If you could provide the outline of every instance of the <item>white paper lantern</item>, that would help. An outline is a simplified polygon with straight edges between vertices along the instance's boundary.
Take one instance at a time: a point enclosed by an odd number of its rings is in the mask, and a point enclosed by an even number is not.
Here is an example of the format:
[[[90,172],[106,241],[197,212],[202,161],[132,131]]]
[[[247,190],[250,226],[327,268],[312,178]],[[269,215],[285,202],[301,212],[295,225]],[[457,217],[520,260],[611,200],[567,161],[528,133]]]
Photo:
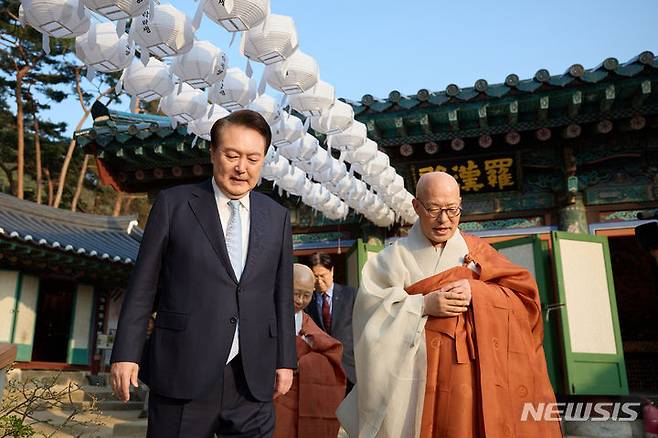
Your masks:
[[[354,120],[354,113],[351,106],[341,101],[336,100],[333,105],[319,116],[312,117],[311,122],[311,127],[317,132],[325,134],[334,134],[339,133],[350,127]]]
[[[308,90],[314,86],[319,79],[319,67],[317,62],[314,58],[298,49],[287,60],[266,66],[264,74],[269,85],[275,89],[285,94],[290,95],[298,94]]]
[[[332,194],[324,187],[320,184],[314,182],[306,196],[307,204],[317,209],[319,209],[318,207],[328,202]]]
[[[130,18],[131,17],[140,17],[149,5],[149,0],[84,0],[85,5],[91,10],[96,12],[112,21]]]
[[[284,175],[278,179],[277,184],[285,190],[290,193],[294,195],[300,195],[303,190],[305,185],[311,183],[306,177],[305,173],[300,169],[296,167],[292,166],[292,171]]]
[[[386,186],[394,181],[396,174],[395,168],[389,167],[382,172],[372,177],[368,177],[368,183],[370,184],[378,190]]]
[[[206,112],[206,113],[202,118],[191,121],[187,124],[187,128],[188,132],[193,134],[208,141],[212,141],[210,136],[211,130],[216,121],[227,116],[229,112],[216,104],[213,109],[211,104]]]
[[[340,198],[339,198],[333,194],[331,194],[330,199],[324,204],[322,209],[320,209],[324,212],[328,212],[339,207],[340,206],[342,202]]]
[[[346,197],[346,199],[352,202],[358,202],[368,191],[366,184],[359,180],[354,180],[353,186],[350,191]]]
[[[115,72],[123,69],[128,66],[132,59],[133,54],[128,43],[128,35],[124,34],[119,39],[115,27],[112,23],[106,22],[104,23],[92,23],[89,31],[81,36],[76,37],[75,48],[76,56],[85,64],[97,71],[104,72]]]
[[[263,94],[259,96],[248,105],[248,108],[261,114],[267,122],[270,125],[278,123],[281,111],[278,103],[275,99],[268,95]]]
[[[302,138],[305,133],[304,126],[300,119],[285,112],[282,112],[280,120],[271,126],[272,136],[272,144],[275,146],[279,146],[288,145]]]
[[[134,33],[134,38],[136,42],[142,49],[146,49],[152,54],[160,58],[170,56],[180,55],[187,52],[192,48],[194,41],[194,29],[191,22],[184,13],[180,11],[170,4],[156,5],[154,8],[153,17],[150,17],[149,10],[144,11],[141,18],[134,19],[132,26],[136,27],[130,30]]]
[[[195,89],[183,82],[181,93],[175,91],[163,98],[160,103],[160,107],[163,113],[181,123],[187,123],[197,119],[201,119],[206,114],[208,106],[206,93],[201,90]]]
[[[315,175],[325,169],[330,165],[330,161],[331,157],[324,148],[318,147],[316,152],[309,161],[302,161],[297,164],[300,168],[308,173]]]
[[[278,148],[280,153],[287,158],[294,162],[305,161],[309,161],[320,147],[317,139],[311,135],[307,133],[303,138],[289,145],[281,146]]]
[[[228,68],[223,80],[213,85],[209,91],[209,100],[213,103],[219,104],[228,110],[233,111],[245,108],[252,100],[256,98],[257,91],[255,81],[248,77],[243,71],[238,68]]]
[[[172,65],[172,72],[184,82],[195,88],[206,88],[223,79],[226,75],[227,63],[227,58],[225,53],[220,49],[208,41],[194,41],[193,46],[187,53],[174,57]]]
[[[262,23],[269,13],[269,0],[207,0],[204,5],[204,12],[210,19],[223,27],[230,32],[237,32],[247,30]]]
[[[383,152],[378,150],[374,158],[368,161],[362,168],[361,175],[365,175],[369,178],[378,175],[383,172],[388,168],[390,163],[388,155]]]
[[[172,93],[174,89],[174,83],[173,78],[167,66],[156,58],[150,58],[146,67],[139,60],[134,60],[125,70],[121,77],[122,89],[128,94],[138,98],[147,102],[162,98]]]
[[[381,192],[382,196],[387,197],[391,197],[399,192],[404,190],[404,180],[400,175],[396,175],[394,181],[382,189]]]
[[[365,124],[354,120],[351,125],[343,131],[327,136],[327,145],[334,149],[345,151],[351,151],[363,145],[367,138],[367,128]]]
[[[291,17],[282,15],[270,14],[266,18],[262,23],[245,32],[241,41],[241,53],[249,59],[266,64],[271,64],[285,60],[293,54],[298,48],[298,41],[296,29],[294,21]]]
[[[333,86],[319,79],[315,86],[309,90],[299,94],[289,96],[289,102],[292,108],[306,116],[319,116],[333,105],[335,101],[335,90]]]
[[[333,185],[339,182],[344,179],[349,181],[348,174],[345,164],[331,157],[328,167],[322,171],[318,173],[314,174],[314,179],[320,182],[328,183]]]
[[[346,152],[344,157],[347,162],[353,163],[357,163],[363,165],[369,161],[376,157],[378,151],[376,143],[368,138],[365,143],[360,147],[350,152]]]
[[[19,10],[19,14],[26,23],[41,33],[48,36],[58,38],[73,38],[81,35],[88,31],[90,26],[90,17],[83,4],[78,2],[78,0],[22,0]]]
[[[345,217],[349,212],[349,207],[342,201],[335,205],[330,208],[326,208],[322,210],[324,216],[332,220],[339,220]]]
[[[290,171],[290,165],[289,161],[278,153],[274,147],[270,146],[266,155],[263,168],[261,172],[262,177],[269,180],[277,180]]]
[[[333,189],[332,191],[343,199],[347,199],[349,195],[355,187],[357,180],[353,178],[344,178],[332,185]]]

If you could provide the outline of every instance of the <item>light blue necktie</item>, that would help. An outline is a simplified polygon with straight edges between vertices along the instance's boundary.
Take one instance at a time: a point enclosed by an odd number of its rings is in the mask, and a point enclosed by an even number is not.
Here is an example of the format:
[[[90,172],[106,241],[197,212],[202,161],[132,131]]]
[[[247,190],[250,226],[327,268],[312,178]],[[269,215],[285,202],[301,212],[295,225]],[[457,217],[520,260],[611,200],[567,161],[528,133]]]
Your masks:
[[[240,212],[239,213],[240,204],[239,200],[230,200],[228,203],[231,211],[226,231],[226,241],[227,249],[231,264],[237,280],[239,281],[242,273],[242,230]],[[239,351],[239,320],[236,324],[236,328],[230,352],[227,360],[227,364],[236,357]]]
[[[237,280],[239,281],[242,273],[242,230],[240,214],[239,210],[240,206],[240,200],[230,200],[228,203],[231,210],[230,217],[227,225],[226,240],[227,249],[231,264]]]

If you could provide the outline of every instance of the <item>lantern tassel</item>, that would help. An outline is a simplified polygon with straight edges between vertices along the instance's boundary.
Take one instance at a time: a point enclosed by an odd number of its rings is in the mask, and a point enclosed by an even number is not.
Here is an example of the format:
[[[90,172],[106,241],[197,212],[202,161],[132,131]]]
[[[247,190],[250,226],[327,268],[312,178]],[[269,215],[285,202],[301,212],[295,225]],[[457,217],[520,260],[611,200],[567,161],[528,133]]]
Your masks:
[[[236,38],[237,32],[233,32],[231,38],[229,45],[229,48],[232,47],[233,44]]]
[[[136,113],[137,111],[137,104],[138,104],[136,96],[131,96],[130,104],[130,108],[132,113]]]
[[[193,139],[191,144],[191,148],[194,149],[197,143],[199,137],[196,134]]]
[[[210,120],[214,112],[215,106],[214,104],[211,104],[208,113],[207,118]]]
[[[264,94],[266,90],[267,85],[266,76],[266,70],[264,69],[260,79],[258,87],[257,96],[260,96]]]
[[[117,36],[120,38],[125,34],[126,30],[126,19],[119,19],[117,22],[116,28]]]
[[[200,0],[197,9],[193,18],[192,25],[195,31],[199,29],[202,20],[204,7],[206,2],[206,0]]]
[[[115,92],[117,95],[121,93],[122,91],[122,83],[123,83],[122,79],[120,79],[115,86]]]
[[[89,82],[92,82],[95,77],[96,77],[96,73],[95,69],[90,66],[87,66],[87,68],[86,77]]]
[[[176,129],[178,125],[178,122],[176,118],[174,117],[170,117],[170,122],[172,129]]]
[[[246,63],[245,73],[247,77],[251,79],[253,76],[253,69],[252,67],[249,59],[247,59],[247,65]]]
[[[140,60],[144,66],[147,66],[150,56],[148,49],[145,48],[140,46]]]
[[[50,39],[48,35],[44,33],[43,35],[42,33],[42,47],[44,52],[48,55],[50,54]]]
[[[182,93],[183,87],[183,82],[181,79],[178,85],[177,94],[178,95],[180,95]]]
[[[304,133],[307,133],[310,126],[311,118],[312,117],[307,117],[304,122],[303,125],[303,129]]]

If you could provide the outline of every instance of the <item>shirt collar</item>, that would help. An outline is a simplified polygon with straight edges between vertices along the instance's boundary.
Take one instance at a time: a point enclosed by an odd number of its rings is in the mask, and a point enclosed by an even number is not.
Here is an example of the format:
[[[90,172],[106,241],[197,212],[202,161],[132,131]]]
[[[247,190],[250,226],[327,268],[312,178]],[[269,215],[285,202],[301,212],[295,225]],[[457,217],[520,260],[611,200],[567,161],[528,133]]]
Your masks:
[[[221,190],[216,183],[215,178],[211,178],[214,195],[216,200],[219,205],[224,206],[232,199],[227,197]],[[250,207],[250,197],[248,192],[246,195],[238,199],[241,205],[248,211]]]
[[[335,283],[332,283],[331,287],[326,291],[326,295],[330,298],[332,298],[334,287]]]

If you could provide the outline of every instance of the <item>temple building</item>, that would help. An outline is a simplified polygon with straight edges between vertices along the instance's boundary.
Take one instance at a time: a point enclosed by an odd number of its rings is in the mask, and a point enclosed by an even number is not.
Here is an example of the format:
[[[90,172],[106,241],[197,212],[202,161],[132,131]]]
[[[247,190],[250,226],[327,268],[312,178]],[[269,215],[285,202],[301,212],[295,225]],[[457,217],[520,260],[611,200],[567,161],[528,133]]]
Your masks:
[[[101,363],[102,348],[97,350],[98,334],[105,334],[115,328],[120,302],[138,251],[141,231],[133,217],[110,217],[71,212],[33,203],[0,193],[0,341],[16,344],[18,366],[24,368],[67,369],[87,368]]]
[[[655,217],[658,206],[658,60],[649,51],[623,63],[609,57],[591,69],[575,63],[558,75],[541,68],[532,78],[523,79],[512,73],[502,83],[490,84],[482,78],[469,88],[451,84],[441,91],[422,90],[406,96],[395,90],[382,100],[366,93],[359,102],[343,100],[352,106],[357,120],[367,125],[368,135],[386,154],[412,194],[420,174],[440,169],[453,174],[461,186],[464,207],[461,228],[487,239],[515,261],[529,267],[537,278],[544,308],[546,338],[545,346],[552,382],[557,392],[566,395],[596,394],[613,395],[658,390],[658,327],[653,316],[658,305],[658,279],[653,259],[635,242],[634,227]],[[102,181],[123,192],[153,194],[167,186],[198,181],[210,177],[209,144],[200,138],[196,142],[183,125],[173,129],[167,117],[111,111],[99,104],[93,107],[94,127],[76,133],[77,142],[89,153],[94,154]],[[302,256],[317,250],[338,254],[337,279],[357,286],[360,268],[370,252],[379,250],[385,242],[405,234],[407,226],[381,230],[354,213],[341,223],[327,220],[292,198],[282,197],[265,182],[260,188],[292,209],[295,255]]]

